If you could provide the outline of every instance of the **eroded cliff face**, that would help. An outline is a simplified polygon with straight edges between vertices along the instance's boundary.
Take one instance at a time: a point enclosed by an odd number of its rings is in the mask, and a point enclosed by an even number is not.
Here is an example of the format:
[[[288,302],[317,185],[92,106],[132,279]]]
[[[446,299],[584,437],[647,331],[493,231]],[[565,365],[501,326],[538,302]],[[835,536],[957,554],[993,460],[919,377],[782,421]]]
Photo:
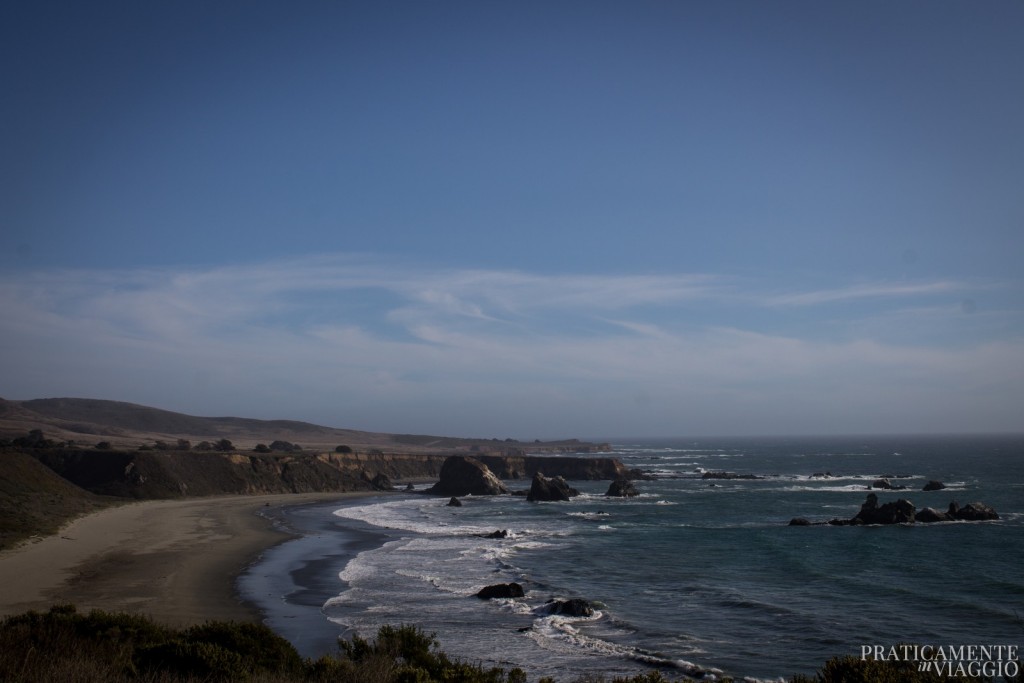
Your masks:
[[[617,458],[601,457],[542,456],[512,456],[478,455],[476,458],[488,466],[495,475],[502,479],[531,479],[538,471],[548,476],[560,476],[569,480],[613,480],[621,478],[630,478],[630,471]]]
[[[35,457],[67,480],[87,490],[98,494],[138,499],[237,494],[293,493],[374,490],[374,480],[382,475],[393,482],[437,480],[447,455],[360,453],[298,453],[280,454],[156,451],[99,451],[88,449],[50,449],[34,451]],[[602,457],[475,455],[501,480],[530,479],[537,472],[572,480],[612,480],[631,476],[629,472],[618,459]]]

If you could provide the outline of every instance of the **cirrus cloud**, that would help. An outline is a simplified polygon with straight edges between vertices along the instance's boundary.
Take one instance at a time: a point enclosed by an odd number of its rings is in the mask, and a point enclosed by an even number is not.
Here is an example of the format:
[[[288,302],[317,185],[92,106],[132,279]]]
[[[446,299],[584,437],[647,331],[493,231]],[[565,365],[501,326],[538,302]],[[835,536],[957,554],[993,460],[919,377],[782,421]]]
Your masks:
[[[10,399],[69,394],[126,400],[194,413],[293,418],[364,429],[524,436],[1013,430],[1021,424],[1015,407],[1024,404],[1024,351],[1018,310],[1003,310],[986,334],[945,343],[905,333],[914,327],[914,306],[927,311],[927,326],[958,325],[958,309],[930,306],[932,297],[967,297],[970,285],[941,281],[896,286],[880,284],[764,296],[773,287],[712,274],[607,275],[442,269],[360,255],[331,255],[209,269],[44,270],[0,277],[3,394]],[[809,332],[816,327],[777,320],[772,311],[853,300],[877,302],[868,315],[880,319],[902,310],[903,337],[889,339],[876,328],[830,310],[831,337]]]

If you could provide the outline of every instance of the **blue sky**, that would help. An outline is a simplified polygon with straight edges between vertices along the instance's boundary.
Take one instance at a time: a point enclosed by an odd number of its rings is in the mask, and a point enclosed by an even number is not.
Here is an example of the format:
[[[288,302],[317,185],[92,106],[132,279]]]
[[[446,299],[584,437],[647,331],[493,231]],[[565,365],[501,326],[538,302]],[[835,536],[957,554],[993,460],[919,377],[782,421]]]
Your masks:
[[[0,113],[0,397],[86,396],[137,402],[195,414],[290,418],[361,429],[506,437],[992,431],[1024,430],[1024,6],[1019,2],[781,2],[201,2],[7,3],[0,9]]]

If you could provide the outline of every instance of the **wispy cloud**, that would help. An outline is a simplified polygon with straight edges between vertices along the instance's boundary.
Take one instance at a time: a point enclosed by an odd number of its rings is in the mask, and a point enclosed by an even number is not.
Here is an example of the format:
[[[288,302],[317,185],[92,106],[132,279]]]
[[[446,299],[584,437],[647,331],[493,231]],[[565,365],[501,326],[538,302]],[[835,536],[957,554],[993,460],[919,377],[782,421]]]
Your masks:
[[[767,304],[774,306],[808,306],[860,299],[903,298],[947,293],[967,290],[968,286],[963,283],[952,281],[934,281],[910,284],[895,284],[881,283],[861,284],[840,288],[790,293],[768,297]]]
[[[1024,351],[1019,311],[981,340],[947,345],[903,334],[897,342],[851,324],[840,337],[825,339],[764,317],[769,311],[851,299],[877,300],[879,317],[937,295],[959,296],[962,286],[952,282],[864,285],[759,298],[771,286],[742,287],[731,277],[709,275],[549,275],[516,271],[445,270],[360,256],[335,255],[238,267],[109,271],[52,271],[0,276],[0,392],[10,397],[74,394],[131,400],[189,411],[291,417],[364,428],[477,433],[504,426],[522,433],[665,433],[897,429],[900,414],[904,429],[1013,427],[1013,407],[1024,402]],[[931,330],[942,321],[939,307],[924,305]]]

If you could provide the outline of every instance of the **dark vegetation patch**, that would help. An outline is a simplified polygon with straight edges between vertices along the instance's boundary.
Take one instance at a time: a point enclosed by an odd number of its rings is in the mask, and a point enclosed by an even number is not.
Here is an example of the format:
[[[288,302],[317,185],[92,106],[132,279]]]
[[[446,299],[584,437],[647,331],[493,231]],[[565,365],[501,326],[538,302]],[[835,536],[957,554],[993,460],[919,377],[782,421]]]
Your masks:
[[[59,605],[42,614],[34,611],[0,620],[0,680],[24,683],[202,683],[527,683],[531,680],[522,669],[489,668],[451,658],[440,649],[436,639],[413,626],[383,626],[372,640],[360,637],[339,641],[339,653],[314,660],[301,658],[292,645],[262,624],[214,621],[183,629],[162,626],[143,616],[94,610],[84,615],[70,605]],[[790,679],[791,683],[948,683],[948,678],[931,671],[921,672],[915,662],[863,661],[855,657],[832,658],[813,676],[798,675]],[[685,680],[653,670],[626,677],[578,676],[573,683],[663,683]],[[985,678],[959,677],[955,680],[980,683]],[[554,683],[548,678],[539,678],[536,683]]]
[[[350,641],[340,641],[338,654],[313,660],[302,659],[291,645],[264,625],[233,622],[212,622],[180,630],[159,625],[145,617],[99,611],[81,614],[71,605],[61,605],[44,613],[30,612],[0,621],[0,680],[39,683],[55,681],[121,683],[143,681],[155,683],[202,682],[299,683],[528,683],[527,674],[520,669],[488,668],[456,660],[439,650],[435,638],[412,626],[382,627],[373,640],[356,636]],[[616,678],[605,683],[661,683],[669,681],[656,671],[627,678]],[[595,683],[599,680],[588,676],[578,680]]]
[[[0,549],[7,549],[35,535],[48,535],[56,532],[66,523],[76,517],[106,507],[116,501],[89,492],[65,479],[31,455],[18,449],[0,449]]]

